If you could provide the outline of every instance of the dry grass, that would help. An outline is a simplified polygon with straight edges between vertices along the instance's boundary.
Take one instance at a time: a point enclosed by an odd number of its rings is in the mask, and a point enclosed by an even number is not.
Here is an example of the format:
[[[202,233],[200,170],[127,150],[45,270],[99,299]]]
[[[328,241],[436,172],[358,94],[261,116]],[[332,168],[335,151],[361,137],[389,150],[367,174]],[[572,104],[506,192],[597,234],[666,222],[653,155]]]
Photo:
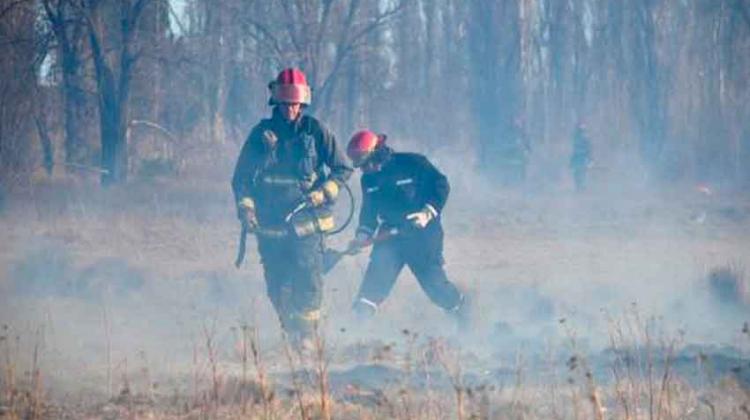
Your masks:
[[[747,250],[746,236],[721,231],[720,240],[693,236],[695,232],[651,230],[635,244],[623,243],[621,226],[615,223],[573,233],[571,239],[554,236],[571,227],[545,226],[553,216],[540,211],[538,219],[523,213],[531,222],[510,223],[512,207],[474,219],[455,206],[446,230],[453,235],[446,241],[449,273],[478,290],[481,323],[494,324],[495,310],[504,317],[509,308],[496,303],[510,279],[540,281],[537,296],[556,295],[543,307],[559,312],[576,305],[569,288],[585,295],[586,307],[575,308],[588,315],[557,324],[550,337],[548,357],[541,361],[529,352],[509,347],[479,356],[460,339],[441,337],[440,312],[428,305],[415,285],[403,279],[378,320],[401,331],[380,342],[340,338],[335,324],[317,331],[312,352],[302,355],[280,340],[278,326],[264,298],[257,257],[251,250],[247,266],[239,274],[230,269],[237,231],[226,190],[203,186],[196,190],[174,184],[163,190],[142,184],[108,192],[66,186],[62,192],[48,185],[9,207],[0,222],[0,242],[11,249],[0,254],[2,268],[16,267],[41,236],[65,251],[52,266],[72,278],[102,259],[118,257],[144,274],[144,283],[126,294],[122,288],[102,289],[93,304],[79,295],[23,295],[0,311],[8,320],[0,336],[0,418],[153,418],[346,419],[350,418],[437,419],[662,419],[747,418],[750,405],[742,377],[721,368],[710,352],[684,363],[686,338],[680,332],[667,332],[658,318],[641,315],[644,311],[633,306],[620,315],[601,315],[595,288],[608,288],[649,271],[634,272],[632,261],[655,251],[674,247],[675,237],[689,241],[696,256],[709,247],[723,258],[731,258]],[[713,269],[708,279],[718,297],[747,303],[747,279],[740,263]],[[343,275],[327,284],[327,303],[334,319],[348,308],[349,295],[335,296],[333,288],[350,292],[357,280]],[[677,266],[682,259],[664,254],[669,262],[647,260],[638,267]],[[345,274],[359,274],[363,260],[354,258],[341,267]],[[593,336],[608,345],[604,353],[592,351],[585,341]],[[15,285],[7,275],[0,284],[4,296],[15,296]],[[220,289],[235,281],[249,284],[246,289]],[[50,272],[34,272],[37,277],[54,285]],[[479,343],[491,348],[492,330]],[[617,256],[603,262],[601,254],[616,251]],[[65,357],[80,353],[86,364]],[[63,336],[71,336],[85,344],[65,342]],[[518,329],[517,319],[499,318]],[[247,304],[251,292],[261,304]],[[74,397],[78,386],[88,397]],[[435,324],[419,324],[424,318],[433,318]],[[510,354],[517,355],[509,362],[500,359]],[[565,276],[586,281],[565,282]],[[358,345],[357,358],[348,357]],[[355,374],[366,370],[365,380]]]
[[[198,398],[164,394],[158,390],[135,389],[128,374],[121,375],[118,394],[109,400],[87,406],[65,405],[64,401],[46,402],[41,378],[44,374],[38,364],[38,353],[32,357],[32,372],[27,381],[18,381],[17,372],[21,356],[9,353],[5,345],[2,387],[2,418],[58,418],[62,415],[72,418],[134,418],[287,419],[360,418],[425,419],[487,419],[494,418],[533,419],[680,419],[745,418],[749,402],[747,391],[736,381],[726,378],[699,388],[689,385],[672,372],[668,360],[673,349],[656,348],[652,341],[637,341],[637,349],[625,344],[626,332],[617,329],[612,331],[617,356],[607,366],[615,379],[604,384],[595,384],[595,376],[586,354],[576,349],[574,341],[566,351],[572,352],[566,363],[568,374],[564,380],[540,385],[524,382],[522,374],[517,373],[512,388],[504,387],[502,383],[479,383],[461,369],[461,351],[443,342],[430,340],[412,349],[423,365],[412,367],[417,375],[404,374],[404,380],[372,390],[358,389],[353,384],[342,388],[332,388],[326,373],[319,371],[333,354],[319,348],[304,356],[287,347],[288,364],[284,370],[292,373],[292,388],[284,391],[285,385],[270,383],[262,353],[253,354],[254,381],[250,380],[243,364],[243,372],[234,372],[225,363],[219,383],[216,378],[217,361],[209,335],[206,339],[203,365],[209,367],[210,375],[201,375],[196,384]],[[432,376],[432,385],[418,385],[413,381],[428,371]],[[567,399],[556,401],[550,394],[550,388],[558,395],[568,395]],[[246,345],[253,347],[253,338],[249,334]],[[665,365],[652,362],[658,358],[668,361]],[[650,334],[636,339],[652,340]]]

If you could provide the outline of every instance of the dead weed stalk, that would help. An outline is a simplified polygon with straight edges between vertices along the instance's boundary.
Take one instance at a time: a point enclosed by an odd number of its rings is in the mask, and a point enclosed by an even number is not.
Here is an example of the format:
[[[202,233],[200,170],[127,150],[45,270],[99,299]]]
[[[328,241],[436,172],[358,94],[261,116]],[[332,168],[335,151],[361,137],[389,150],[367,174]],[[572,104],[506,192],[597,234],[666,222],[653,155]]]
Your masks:
[[[299,373],[294,358],[293,350],[288,335],[282,330],[282,337],[284,345],[284,352],[291,374],[293,393],[296,399],[297,406],[301,420],[310,420],[311,417],[304,402],[304,398],[302,382],[299,377]]]
[[[220,402],[221,379],[219,370],[217,350],[214,343],[215,335],[215,328],[204,325],[203,327],[203,331],[209,366],[211,374],[211,387],[210,402],[217,407]]]
[[[682,333],[668,340],[665,333],[656,333],[657,324],[655,318],[643,319],[634,303],[621,320],[608,316],[610,349],[615,357],[610,367],[615,380],[614,389],[616,400],[620,405],[626,418],[636,418],[642,408],[648,412],[649,419],[661,419],[680,418],[675,414],[676,408],[674,403],[672,390],[675,386],[672,373],[672,365],[677,347],[682,340]]]
[[[249,341],[250,343],[254,366],[256,371],[256,377],[261,393],[261,402],[263,406],[263,411],[264,419],[269,419],[271,414],[271,407],[274,397],[273,391],[268,379],[260,348],[257,328],[252,328],[250,331]]]
[[[458,351],[451,351],[443,340],[430,339],[430,348],[434,355],[436,360],[446,373],[453,389],[456,406],[456,418],[459,420],[465,420],[465,389],[460,361],[460,355]]]
[[[328,369],[330,361],[326,353],[326,344],[324,336],[320,331],[319,325],[316,323],[313,329],[313,336],[314,360],[317,377],[317,381],[320,403],[320,415],[323,420],[330,420],[332,417],[332,400],[330,397],[330,391],[328,377]]]
[[[46,346],[45,337],[45,329],[43,325],[38,327],[34,332],[34,338],[29,369],[25,371],[28,376],[28,381],[20,380],[17,376],[17,365],[24,363],[20,360],[21,352],[21,335],[16,333],[14,343],[11,344],[10,336],[14,334],[12,328],[3,324],[0,336],[0,347],[3,351],[3,368],[0,377],[0,416],[10,419],[38,419],[43,417],[45,408],[41,361]]]
[[[576,419],[581,418],[581,412],[582,410],[579,392],[579,387],[591,406],[593,418],[597,420],[603,420],[605,410],[602,404],[599,391],[594,379],[593,373],[586,359],[578,348],[577,340],[575,330],[563,321],[562,324],[565,330],[572,355],[567,362],[567,366],[571,375],[568,380],[571,385],[576,385],[576,375],[583,380],[580,386],[572,389],[572,402]]]

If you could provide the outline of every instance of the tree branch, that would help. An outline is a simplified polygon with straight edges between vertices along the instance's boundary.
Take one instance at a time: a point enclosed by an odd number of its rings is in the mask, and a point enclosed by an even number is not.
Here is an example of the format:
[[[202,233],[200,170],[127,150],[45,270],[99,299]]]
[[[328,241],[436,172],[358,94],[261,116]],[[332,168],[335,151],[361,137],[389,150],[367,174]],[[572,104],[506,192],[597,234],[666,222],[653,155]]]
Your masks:
[[[11,12],[14,8],[21,4],[32,1],[30,0],[16,0],[7,5],[6,7],[1,10],[0,11],[0,21],[4,18],[6,14]]]
[[[390,19],[394,17],[404,9],[406,1],[402,1],[391,9],[377,16],[370,24],[365,27],[354,36],[350,41],[351,45],[356,42],[384,24]]]
[[[288,21],[286,27],[293,45],[298,54],[302,55],[304,51],[303,51],[297,36],[296,29],[296,22],[294,18],[294,13],[289,9],[289,5],[288,0],[281,0],[280,2]]]
[[[323,35],[328,25],[328,21],[330,17],[330,15],[332,0],[323,0],[323,9],[321,23],[318,29],[317,34],[315,40],[315,44],[316,52],[317,56],[320,56],[322,44]]]
[[[176,23],[179,29],[182,33],[183,35],[187,34],[186,28],[177,14],[174,10],[171,0],[167,2],[168,12],[171,20],[172,19]]]
[[[246,16],[241,17],[242,22],[255,28],[266,38],[271,41],[271,46],[278,56],[279,58],[283,57],[283,51],[278,40],[269,29],[259,22]],[[258,37],[251,33],[247,34],[262,43],[262,39]]]
[[[373,31],[385,24],[391,18],[395,16],[403,10],[408,0],[402,0],[392,8],[376,16],[371,22],[350,38],[347,37],[359,4],[359,0],[355,0],[351,5],[347,16],[346,23],[339,34],[340,38],[338,44],[340,47],[337,51],[333,66],[319,89],[321,96],[327,95],[329,90],[336,80],[340,69],[342,65],[346,60],[360,45],[360,41]]]

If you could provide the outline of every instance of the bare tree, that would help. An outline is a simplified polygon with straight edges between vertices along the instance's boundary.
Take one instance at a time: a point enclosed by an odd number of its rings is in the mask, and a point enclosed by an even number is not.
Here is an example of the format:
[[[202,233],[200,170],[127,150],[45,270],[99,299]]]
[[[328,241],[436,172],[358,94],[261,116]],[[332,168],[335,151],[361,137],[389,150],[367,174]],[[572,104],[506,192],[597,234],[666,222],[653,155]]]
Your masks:
[[[628,23],[632,25],[632,29],[626,32],[627,39],[626,43],[629,52],[627,73],[632,84],[629,90],[631,96],[632,112],[635,118],[640,139],[640,149],[643,159],[653,168],[658,165],[667,130],[667,110],[665,98],[665,93],[669,78],[669,74],[657,57],[657,27],[656,16],[659,0],[639,0],[628,3]]]
[[[505,177],[503,171],[508,168],[501,165],[509,153],[513,153],[511,141],[515,139],[513,120],[520,109],[520,34],[518,1],[488,1],[474,0],[471,4],[471,26],[469,31],[470,59],[470,94],[472,98],[472,107],[475,117],[479,145],[478,149],[480,168],[486,173]]]
[[[81,12],[81,3],[77,0],[42,0],[46,18],[57,42],[57,54],[61,75],[61,91],[64,120],[65,139],[64,144],[65,158],[67,162],[74,164],[84,164],[88,153],[88,149],[84,135],[84,127],[87,119],[86,113],[87,103],[84,82],[84,49],[85,23]]]
[[[137,45],[137,25],[144,8],[151,0],[123,0],[116,2],[114,6],[101,0],[90,0],[85,5],[87,33],[91,47],[96,75],[101,143],[101,153],[103,172],[101,181],[105,186],[124,182],[127,178],[128,158],[126,143],[130,92],[134,67],[140,57],[142,46]],[[119,22],[119,31],[113,31],[106,25],[102,15],[106,11],[113,12]],[[103,44],[108,40],[110,45]],[[114,8],[107,10],[107,6]]]
[[[334,129],[352,130],[363,123],[422,144],[425,149],[449,146],[476,156],[480,169],[498,181],[505,178],[509,157],[517,154],[517,131],[528,132],[535,146],[531,161],[537,159],[548,180],[560,175],[574,120],[584,118],[590,124],[600,159],[625,151],[647,163],[657,175],[675,171],[694,177],[748,177],[750,98],[746,86],[750,76],[750,0],[673,2],[662,0],[509,0],[393,0],[373,2],[358,0],[185,0],[179,12],[166,0],[7,0],[0,5],[0,43],[13,47],[0,65],[0,158],[5,164],[31,141],[9,140],[20,134],[38,136],[49,163],[56,137],[64,138],[66,160],[74,164],[88,161],[97,148],[92,140],[100,137],[104,184],[123,182],[128,173],[127,123],[134,118],[149,121],[175,134],[175,155],[182,162],[214,162],[235,145],[222,139],[239,138],[267,107],[266,84],[283,66],[303,67],[314,90],[313,112],[321,112]],[[41,85],[37,63],[51,34],[51,80]],[[90,121],[95,102],[99,121]],[[50,91],[59,92],[60,100],[50,100]],[[86,135],[97,128],[100,136]],[[27,27],[18,26],[22,15]],[[40,97],[49,104],[40,108]]]
[[[20,0],[4,3],[0,8],[0,46],[3,50],[0,66],[0,182],[9,184],[24,181],[34,165],[30,138],[34,133],[33,116],[36,110],[36,76],[46,43],[36,34],[34,22],[36,17],[33,2],[26,0]]]
[[[256,41],[259,54],[265,54],[277,67],[296,65],[305,69],[317,98],[313,105],[313,111],[318,110],[326,113],[331,111],[340,77],[347,61],[353,57],[355,52],[365,46],[368,34],[384,25],[404,8],[409,0],[400,0],[374,15],[368,15],[360,0],[350,0],[342,2],[335,2],[331,0],[316,0],[314,1],[276,1],[264,3],[259,9],[251,7],[253,2],[241,2],[231,13],[245,30],[244,34]]]

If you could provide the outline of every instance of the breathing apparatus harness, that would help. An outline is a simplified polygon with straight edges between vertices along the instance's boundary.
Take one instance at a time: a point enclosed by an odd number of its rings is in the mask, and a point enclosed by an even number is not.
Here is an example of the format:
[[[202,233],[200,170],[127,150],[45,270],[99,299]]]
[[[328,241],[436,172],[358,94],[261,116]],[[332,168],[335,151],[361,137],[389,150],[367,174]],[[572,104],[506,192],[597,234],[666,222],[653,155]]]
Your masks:
[[[239,268],[244,260],[246,249],[246,239],[248,232],[262,237],[275,238],[283,238],[291,236],[302,237],[315,233],[319,233],[325,236],[332,236],[338,234],[348,227],[353,218],[356,202],[350,187],[343,181],[339,186],[345,190],[349,198],[349,208],[347,216],[342,225],[334,229],[333,216],[329,214],[324,216],[313,215],[300,222],[294,219],[306,210],[313,212],[316,207],[308,198],[304,197],[297,202],[284,218],[285,229],[271,229],[258,226],[251,229],[243,225],[239,241],[238,254],[234,265]],[[308,188],[314,183],[316,176],[310,160],[315,154],[312,137],[308,134],[304,134],[301,138],[305,148],[305,158],[302,163],[302,175],[306,180]],[[274,159],[273,155],[279,139],[272,130],[265,130],[262,135],[263,146],[268,154],[267,163]],[[252,183],[257,183],[263,168],[259,169],[253,177]]]

